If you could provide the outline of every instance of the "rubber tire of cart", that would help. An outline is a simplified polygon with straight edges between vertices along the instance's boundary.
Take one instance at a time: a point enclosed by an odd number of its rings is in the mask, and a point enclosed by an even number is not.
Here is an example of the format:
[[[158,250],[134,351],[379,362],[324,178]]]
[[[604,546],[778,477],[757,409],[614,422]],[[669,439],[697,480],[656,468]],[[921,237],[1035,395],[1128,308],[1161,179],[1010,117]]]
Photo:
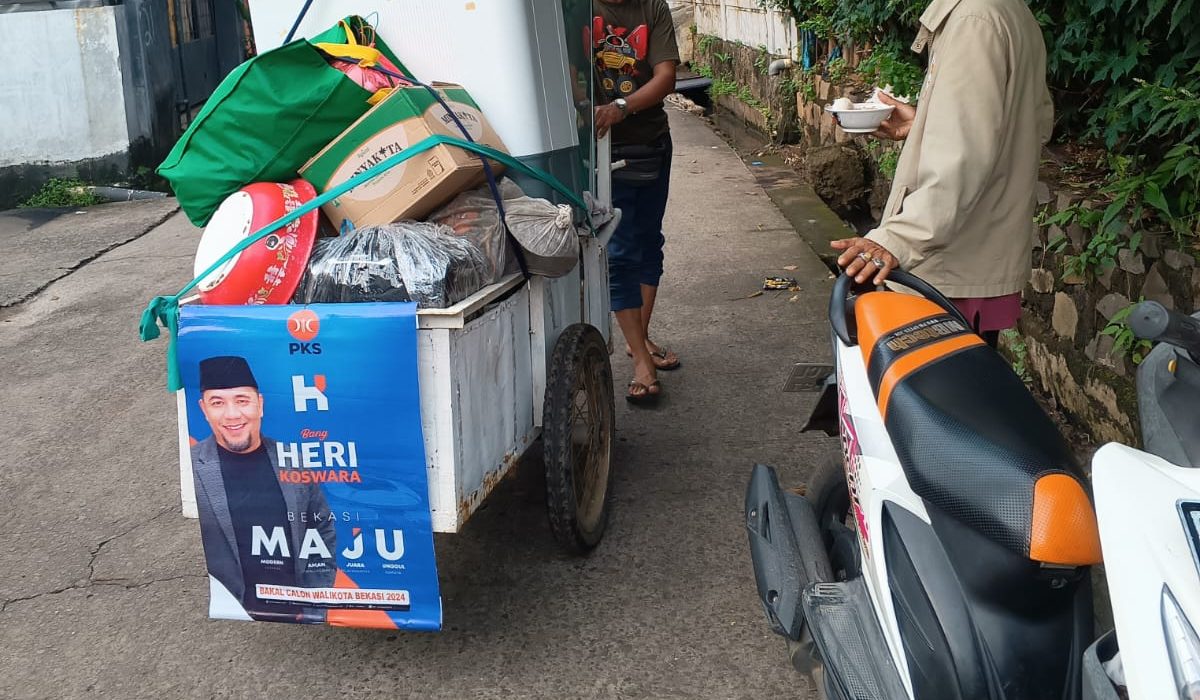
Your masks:
[[[612,374],[608,347],[599,330],[589,324],[573,324],[562,331],[555,345],[549,365],[543,415],[543,440],[547,503],[550,527],[555,538],[567,552],[580,555],[591,551],[602,539],[607,524],[611,502],[611,459],[615,428],[615,414]],[[572,409],[576,396],[589,379],[596,390],[588,403],[590,420],[587,426],[599,447],[594,482],[585,486],[581,499],[575,496],[576,469],[572,460],[572,440],[577,434],[572,425]]]

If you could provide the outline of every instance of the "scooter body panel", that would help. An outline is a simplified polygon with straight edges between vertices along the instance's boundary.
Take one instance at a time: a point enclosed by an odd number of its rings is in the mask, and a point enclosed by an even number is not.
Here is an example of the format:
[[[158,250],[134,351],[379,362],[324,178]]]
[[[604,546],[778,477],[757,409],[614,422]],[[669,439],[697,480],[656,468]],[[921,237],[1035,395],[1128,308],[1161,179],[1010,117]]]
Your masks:
[[[1148,453],[1113,442],[1101,448],[1093,458],[1093,486],[1115,626],[1123,645],[1135,645],[1121,655],[1131,700],[1150,700],[1178,697],[1164,635],[1162,609],[1163,585],[1169,588],[1189,620],[1200,620],[1200,571],[1179,503],[1200,500],[1200,469],[1180,467]]]
[[[908,695],[912,697],[912,687],[889,583],[881,533],[885,503],[891,502],[928,522],[923,502],[910,488],[879,412],[867,377],[862,355],[858,348],[847,346],[835,338],[839,397],[840,437],[862,556],[863,572],[869,594],[880,615],[879,621],[895,664]]]

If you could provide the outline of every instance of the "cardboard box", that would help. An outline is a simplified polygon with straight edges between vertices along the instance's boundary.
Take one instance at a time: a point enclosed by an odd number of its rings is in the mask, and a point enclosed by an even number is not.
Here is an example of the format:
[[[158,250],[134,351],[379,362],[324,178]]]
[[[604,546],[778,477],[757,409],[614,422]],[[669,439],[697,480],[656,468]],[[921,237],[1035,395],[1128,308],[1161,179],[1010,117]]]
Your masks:
[[[322,209],[339,230],[345,230],[347,220],[355,228],[386,224],[402,219],[421,219],[462,192],[478,185],[485,179],[482,163],[475,154],[456,147],[440,145],[412,158],[326,204]],[[419,87],[398,88],[349,127],[302,168],[300,174],[322,193],[432,135],[440,134],[462,138],[462,133],[451,117],[426,89]],[[476,142],[507,152],[502,142],[465,89],[457,85],[436,82],[433,86],[453,110]],[[498,176],[502,168],[493,162],[493,170]]]

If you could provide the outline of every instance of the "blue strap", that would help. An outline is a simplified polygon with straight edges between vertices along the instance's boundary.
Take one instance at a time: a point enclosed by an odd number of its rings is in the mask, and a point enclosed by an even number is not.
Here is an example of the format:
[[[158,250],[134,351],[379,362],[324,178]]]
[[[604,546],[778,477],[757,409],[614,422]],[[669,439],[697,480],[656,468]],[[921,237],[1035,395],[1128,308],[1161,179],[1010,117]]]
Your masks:
[[[284,44],[290,43],[293,39],[298,30],[299,27],[311,6],[313,0],[306,0],[300,12],[285,39]]]
[[[485,173],[487,183],[498,210],[500,220],[504,228],[506,236],[513,249],[523,275],[528,279],[529,275],[523,252],[513,237],[507,225],[503,202],[490,161],[480,154],[479,158]],[[439,104],[447,113],[465,139],[470,142],[476,142],[458,116],[437,90],[431,86],[412,77],[403,75],[382,66],[377,65],[371,69],[395,79],[414,84],[426,90]],[[354,59],[347,57],[340,57],[334,56],[335,60],[353,63],[358,63]]]

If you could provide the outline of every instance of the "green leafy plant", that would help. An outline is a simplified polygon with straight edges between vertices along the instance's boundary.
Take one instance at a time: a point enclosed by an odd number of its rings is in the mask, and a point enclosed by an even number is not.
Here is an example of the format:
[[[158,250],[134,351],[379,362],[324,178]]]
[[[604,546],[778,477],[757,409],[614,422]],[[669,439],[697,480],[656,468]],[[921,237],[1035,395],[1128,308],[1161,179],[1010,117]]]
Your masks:
[[[760,75],[767,75],[770,64],[772,60],[771,56],[766,46],[760,44],[757,48],[757,52],[753,64]]]
[[[893,41],[875,47],[871,54],[859,64],[858,71],[866,80],[880,87],[891,86],[894,94],[915,99],[921,87],[924,73],[915,56],[907,47]]]
[[[727,53],[716,53],[712,56],[717,62],[723,64],[731,62],[732,58],[731,54]]]
[[[900,156],[900,152],[894,149],[890,149],[885,151],[878,157],[878,165],[881,173],[890,180],[895,178]]]
[[[734,94],[738,100],[757,111],[763,116],[769,129],[773,126],[775,117],[768,104],[757,98],[749,87],[745,85],[738,85]]]
[[[816,85],[811,72],[807,71],[793,71],[786,80],[784,90],[789,93],[795,92],[803,94],[806,101],[813,102],[817,100],[817,92]]]
[[[1063,255],[1063,278],[1076,277],[1083,279],[1104,273],[1115,265],[1123,250],[1136,250],[1141,244],[1142,232],[1126,232],[1127,222],[1126,212],[1132,192],[1127,191],[1128,180],[1121,180],[1114,185],[1101,191],[1110,194],[1121,190],[1104,210],[1093,209],[1077,203],[1053,215],[1042,214],[1038,218],[1039,225],[1060,227],[1079,226],[1088,236],[1084,249],[1076,255]],[[1045,250],[1058,253],[1066,252],[1069,238],[1064,236],[1050,241]],[[1141,205],[1136,203],[1134,220],[1141,216]]]
[[[914,33],[917,19],[928,4],[927,0],[760,0],[760,5],[791,13],[802,30],[813,31],[822,37],[833,35],[850,38],[870,39],[905,32]]]
[[[780,83],[780,93],[786,95],[791,95],[806,92],[807,83],[809,82],[802,77],[798,77],[794,72],[788,72]],[[814,96],[815,94],[815,86],[814,89]]]
[[[1195,235],[1196,222],[1200,217],[1200,148],[1191,143],[1181,143],[1171,147],[1156,164],[1147,165],[1144,157],[1137,158],[1130,167],[1133,171],[1127,174],[1116,173],[1103,191],[1115,197],[1105,213],[1105,221],[1120,216],[1128,209],[1127,220],[1140,225],[1157,219],[1175,236],[1178,245],[1185,247]]]
[[[1145,3],[1132,3],[1125,0],[1033,0],[1033,9],[1044,29],[1048,53],[1048,66],[1064,122],[1073,129],[1083,129],[1105,139],[1110,148],[1139,136],[1154,118],[1154,94],[1138,91],[1139,80],[1169,89],[1196,84],[1195,68],[1200,57],[1200,38],[1195,30],[1200,27],[1200,0],[1150,0]]]
[[[1131,304],[1116,312],[1100,334],[1114,338],[1113,354],[1129,357],[1135,365],[1140,364],[1152,348],[1152,342],[1137,338],[1128,324],[1128,318],[1136,304]]]
[[[1086,233],[1090,234],[1079,254],[1064,254],[1063,279],[1077,277],[1083,279],[1102,273],[1114,267],[1122,249],[1137,249],[1142,239],[1142,232],[1135,232],[1125,236],[1125,223],[1121,216],[1127,201],[1119,196],[1102,211],[1079,205],[1069,207],[1051,216],[1041,215],[1038,221],[1045,225],[1054,225],[1065,228],[1076,224]],[[1065,253],[1069,239],[1066,235],[1049,242],[1046,250],[1056,253]]]
[[[701,53],[708,54],[715,43],[719,40],[717,36],[706,34],[702,34],[697,43],[697,47]]]
[[[1028,364],[1028,348],[1021,335],[1015,329],[1006,329],[1000,334],[1009,353],[1013,370],[1026,385],[1032,385],[1033,379]]]
[[[826,65],[826,71],[829,81],[833,83],[838,84],[845,82],[850,73],[849,67],[844,59],[839,58],[829,61]]]
[[[734,81],[721,76],[714,76],[709,91],[711,98],[716,99],[728,95],[734,95],[738,90],[738,84]]]
[[[53,178],[44,184],[39,191],[26,200],[17,205],[21,208],[32,208],[79,207],[97,204],[104,201],[92,193],[86,184],[77,179],[65,179]]]

